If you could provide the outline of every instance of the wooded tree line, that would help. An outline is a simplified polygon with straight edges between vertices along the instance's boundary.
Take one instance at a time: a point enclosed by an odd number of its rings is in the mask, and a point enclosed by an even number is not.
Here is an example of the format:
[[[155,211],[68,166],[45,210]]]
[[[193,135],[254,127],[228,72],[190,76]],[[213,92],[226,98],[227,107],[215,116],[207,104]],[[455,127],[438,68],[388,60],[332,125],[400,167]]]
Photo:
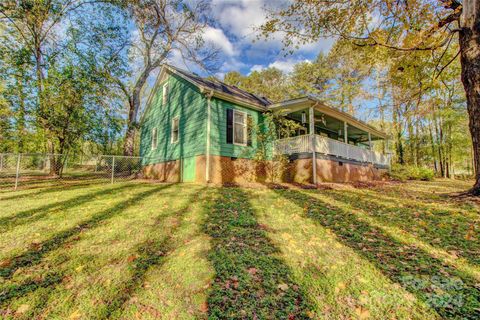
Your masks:
[[[208,1],[158,0],[131,1],[127,0],[95,1],[89,0],[7,0],[0,4],[0,113],[0,152],[25,152],[66,153],[90,151],[94,153],[134,155],[138,150],[137,132],[139,115],[148,80],[173,55],[185,61],[190,61],[209,70],[215,62],[217,49],[206,44],[201,38],[209,20],[207,16],[209,5]]]
[[[368,121],[391,134],[395,162],[432,167],[442,176],[467,172],[474,167],[477,179],[475,191],[480,192],[479,168],[480,148],[479,45],[480,15],[475,0],[458,1],[454,0],[356,0],[352,1],[295,1],[267,9],[267,21],[257,29],[259,38],[282,37],[286,55],[293,54],[300,45],[319,41],[324,37],[333,37],[336,42],[329,54],[320,54],[315,61],[298,63],[290,75],[269,67],[245,76],[235,72],[227,74],[224,81],[276,100],[311,94],[318,95],[331,105]],[[135,154],[138,120],[147,90],[148,82],[161,65],[173,57],[190,62],[210,71],[216,67],[218,49],[203,40],[203,32],[215,22],[210,15],[208,0],[189,1],[185,0],[5,0],[0,5],[0,152],[32,152],[69,153],[87,149],[93,152]]]

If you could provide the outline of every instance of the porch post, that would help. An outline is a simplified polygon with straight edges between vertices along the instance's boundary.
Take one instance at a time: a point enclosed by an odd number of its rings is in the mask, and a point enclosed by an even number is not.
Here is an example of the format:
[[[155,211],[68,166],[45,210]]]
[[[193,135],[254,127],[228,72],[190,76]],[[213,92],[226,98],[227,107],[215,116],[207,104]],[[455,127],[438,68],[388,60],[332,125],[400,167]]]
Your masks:
[[[368,136],[369,148],[369,152],[370,150],[369,155],[369,162],[373,164],[374,160],[373,161],[374,156],[373,158],[372,145],[371,134],[372,133],[368,132]]]
[[[344,141],[347,145],[348,143],[348,127],[347,122],[344,121]]]
[[[310,107],[309,110],[309,126],[310,142],[312,154],[312,166],[313,182],[316,186],[317,182],[317,178],[316,161],[316,147],[315,143],[314,116],[314,107]]]

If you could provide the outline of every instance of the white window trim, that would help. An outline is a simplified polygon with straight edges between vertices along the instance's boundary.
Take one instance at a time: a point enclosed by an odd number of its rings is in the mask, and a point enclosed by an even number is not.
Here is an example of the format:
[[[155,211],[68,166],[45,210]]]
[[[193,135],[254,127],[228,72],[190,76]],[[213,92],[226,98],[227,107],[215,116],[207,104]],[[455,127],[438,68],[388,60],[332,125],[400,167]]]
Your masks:
[[[171,143],[173,144],[178,143],[178,142],[180,139],[180,117],[178,116],[174,116],[176,117],[172,118],[171,127]],[[175,141],[173,140],[174,134],[174,123],[177,119],[178,120],[177,131],[178,131],[177,140]]]
[[[168,87],[168,83],[164,83],[166,84],[163,84],[162,89],[162,106],[165,105],[168,101],[168,96],[169,92]]]
[[[151,150],[156,150],[156,149],[158,145],[158,132],[156,127],[153,127],[151,131]]]
[[[247,146],[248,144],[248,115],[246,112],[233,109],[233,129],[233,144],[236,145],[243,146]],[[236,142],[235,135],[235,127],[236,123],[235,118],[236,113],[240,113],[244,115],[244,125],[243,123],[244,129],[244,133],[245,143],[240,143]]]

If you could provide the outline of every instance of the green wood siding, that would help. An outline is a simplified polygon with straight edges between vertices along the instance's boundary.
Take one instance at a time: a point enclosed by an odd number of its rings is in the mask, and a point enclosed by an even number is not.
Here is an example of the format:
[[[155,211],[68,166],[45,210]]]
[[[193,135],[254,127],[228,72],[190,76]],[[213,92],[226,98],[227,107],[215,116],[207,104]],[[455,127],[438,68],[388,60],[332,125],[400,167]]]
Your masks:
[[[159,84],[151,101],[151,105],[146,109],[141,128],[140,154],[143,158],[143,164],[149,164],[180,159],[205,153],[206,125],[206,99],[199,91],[197,87],[181,78],[170,74],[167,80],[168,84],[168,99],[165,105],[162,105],[163,82]],[[179,141],[176,143],[171,143],[171,139],[172,119],[179,116]],[[158,147],[154,150],[151,149],[151,133],[153,127],[157,127],[158,137]]]
[[[144,116],[141,127],[140,154],[143,158],[144,165],[186,158],[206,154],[207,100],[200,92],[198,88],[187,81],[175,75],[169,75],[167,81],[169,86],[167,103],[162,106],[163,83],[159,83]],[[262,119],[261,112],[247,108],[216,98],[212,98],[211,105],[211,155],[241,158],[253,158],[256,146],[256,138],[253,133],[251,146],[244,146],[226,143],[226,110],[231,109],[245,112],[252,117],[253,126],[257,126]],[[180,120],[179,141],[171,144],[171,133],[172,119],[179,116]],[[151,135],[153,127],[157,128],[158,143],[155,150],[151,150]]]
[[[252,117],[253,126],[258,126],[259,121],[261,121],[261,112],[236,105],[226,101],[213,98],[211,102],[211,154],[230,157],[245,158],[252,158],[254,154],[256,146],[256,137],[252,135],[252,146],[244,146],[226,143],[226,125],[227,109],[232,109],[245,112]]]

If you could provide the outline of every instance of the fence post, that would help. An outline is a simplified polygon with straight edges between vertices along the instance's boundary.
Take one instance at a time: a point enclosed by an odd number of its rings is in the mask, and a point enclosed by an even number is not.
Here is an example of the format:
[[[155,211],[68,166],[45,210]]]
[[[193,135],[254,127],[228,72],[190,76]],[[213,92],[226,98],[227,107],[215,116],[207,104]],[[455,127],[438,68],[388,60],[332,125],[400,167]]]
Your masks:
[[[15,185],[15,189],[13,190],[17,190],[18,184],[19,172],[20,168],[21,154],[19,152],[17,159],[16,172]]]
[[[115,183],[114,182],[114,178],[115,166],[115,156],[112,156],[112,165],[111,180],[111,184]]]

